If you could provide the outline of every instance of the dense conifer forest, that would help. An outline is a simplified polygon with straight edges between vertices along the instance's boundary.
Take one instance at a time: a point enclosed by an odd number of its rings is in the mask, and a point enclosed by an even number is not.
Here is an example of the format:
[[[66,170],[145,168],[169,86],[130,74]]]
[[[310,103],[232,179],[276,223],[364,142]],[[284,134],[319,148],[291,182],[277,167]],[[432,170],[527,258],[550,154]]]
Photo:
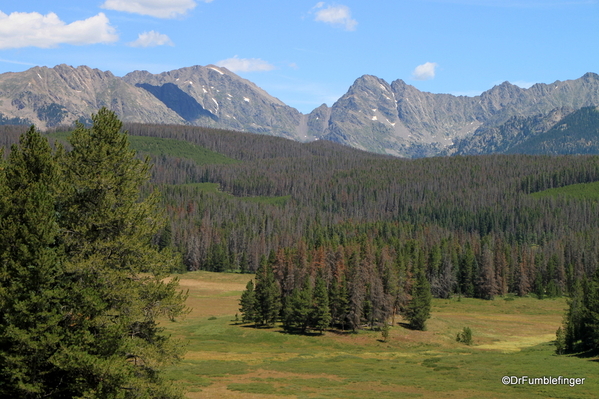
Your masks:
[[[179,398],[183,395],[160,371],[178,358],[183,349],[167,335],[158,323],[159,318],[174,318],[185,313],[185,295],[179,291],[177,279],[164,280],[178,259],[169,249],[153,244],[153,238],[164,225],[156,196],[141,193],[141,187],[148,183],[150,164],[136,158],[115,114],[103,108],[93,118],[93,127],[78,125],[69,138],[71,150],[67,152],[59,145],[53,150],[46,139],[32,125],[11,148],[9,156],[0,163],[0,398]]]
[[[599,204],[596,197],[578,198],[562,194],[532,195],[556,188],[599,181],[599,156],[557,156],[497,155],[406,160],[371,154],[324,141],[301,144],[284,139],[189,127],[129,125],[130,134],[186,140],[241,162],[225,164],[198,165],[188,160],[155,156],[154,183],[161,185],[172,226],[166,235],[184,255],[185,269],[257,271],[255,290],[267,277],[267,270],[271,268],[280,294],[275,305],[287,330],[321,329],[322,319],[318,315],[317,289],[323,281],[327,291],[328,323],[341,329],[380,325],[401,311],[415,328],[424,328],[427,314],[417,315],[416,289],[424,283],[417,278],[423,274],[433,296],[443,298],[458,295],[488,299],[509,293],[543,298],[574,294],[582,279],[593,280],[599,259]],[[250,320],[265,325],[272,321],[267,314],[255,315],[255,309],[249,309]],[[191,182],[217,182],[221,192],[209,192]]]
[[[597,197],[579,198],[566,195],[533,195],[545,190],[599,181],[599,156],[498,155],[445,157],[410,160],[372,154],[322,140],[303,144],[286,139],[197,127],[129,124],[124,127],[134,136],[185,141],[221,155],[212,163],[201,163],[189,156],[145,150],[153,164],[151,185],[145,188],[158,187],[170,224],[155,237],[156,244],[180,251],[183,261],[180,270],[257,272],[254,292],[261,290],[261,281],[275,281],[277,296],[269,310],[250,309],[246,320],[266,325],[273,323],[273,311],[290,330],[320,330],[324,324],[316,296],[325,286],[329,312],[326,324],[344,328],[379,325],[400,312],[408,316],[414,307],[415,289],[426,284],[418,279],[422,274],[433,296],[443,298],[455,295],[488,299],[509,293],[550,297],[576,293],[583,279],[594,280],[599,260],[599,203]],[[413,320],[412,328],[424,327],[422,320]],[[312,309],[302,316],[301,308]]]

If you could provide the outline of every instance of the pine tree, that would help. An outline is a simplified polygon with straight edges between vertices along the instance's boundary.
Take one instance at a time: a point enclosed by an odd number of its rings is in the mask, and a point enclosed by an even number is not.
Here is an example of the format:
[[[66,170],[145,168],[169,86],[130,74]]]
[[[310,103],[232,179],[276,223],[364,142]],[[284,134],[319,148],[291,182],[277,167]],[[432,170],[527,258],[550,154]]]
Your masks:
[[[404,313],[404,315],[410,323],[411,328],[418,330],[426,330],[426,321],[430,316],[432,296],[430,289],[430,285],[422,268],[419,268],[416,273],[416,280],[412,288],[411,298]]]
[[[331,322],[331,317],[328,294],[324,280],[320,276],[316,280],[315,284],[312,309],[312,325],[314,329],[319,330],[322,335],[324,328],[328,328]]]
[[[26,135],[21,145],[8,160],[1,211],[2,237],[1,241],[0,304],[5,312],[0,329],[0,370],[4,384],[0,385],[0,397],[68,397],[171,398],[181,397],[176,389],[161,377],[160,369],[177,358],[181,351],[162,331],[157,322],[157,317],[166,316],[173,319],[184,312],[185,295],[178,292],[176,279],[164,281],[176,260],[152,245],[152,240],[163,221],[156,207],[155,196],[141,198],[140,187],[148,181],[148,163],[136,159],[134,152],[129,149],[127,135],[120,132],[121,125],[114,113],[104,109],[92,117],[94,124],[90,129],[79,125],[71,137],[72,151],[66,154],[60,148],[53,158],[46,142],[34,130]]]
[[[588,337],[586,337],[587,343],[587,347],[591,350],[596,352],[599,351],[599,268],[595,273],[593,280],[589,283],[589,290],[587,302],[587,325]]]
[[[64,326],[66,316],[60,308],[68,294],[63,279],[65,261],[59,237],[60,230],[56,220],[55,201],[59,172],[47,141],[32,127],[20,140],[19,146],[13,146],[7,165],[3,163],[0,185],[0,306],[2,313],[0,323],[0,397],[41,397],[49,392],[70,392],[60,379],[53,379],[59,372],[51,359],[60,347],[65,335]]]
[[[559,355],[564,354],[566,351],[566,340],[565,333],[561,326],[560,326],[556,332],[556,341],[555,339],[556,353]]]
[[[255,293],[256,303],[256,316],[259,324],[269,326],[274,325],[278,317],[281,306],[279,288],[275,280],[273,271],[271,265],[263,258],[256,273]]]
[[[345,276],[341,276],[340,280],[333,280],[330,289],[329,300],[329,304],[331,311],[332,323],[337,324],[343,329],[345,329],[345,325],[347,321],[347,317],[350,310],[349,307],[348,291]]]
[[[474,253],[469,242],[468,242],[465,249],[460,262],[460,292],[469,297],[473,297],[475,293],[474,280],[474,275],[476,268],[477,270],[476,259]]]
[[[389,335],[390,331],[390,327],[387,321],[385,320],[382,327],[381,331],[382,337],[384,342],[387,342]]]
[[[240,306],[239,310],[242,314],[242,323],[255,322],[256,320],[256,307],[257,307],[255,294],[254,289],[254,284],[251,279],[247,284],[245,289],[241,296],[240,302]]]
[[[573,291],[570,296],[569,305],[564,321],[564,346],[566,352],[574,352],[581,349],[581,342],[584,338],[586,308],[585,307],[584,290],[582,285],[578,280],[573,287]]]
[[[495,272],[493,262],[493,254],[489,244],[485,243],[482,250],[480,270],[479,272],[477,288],[477,296],[482,299],[492,300],[497,290],[495,278]]]
[[[298,330],[302,333],[305,333],[312,324],[312,320],[313,308],[312,310],[313,293],[308,280],[306,282],[302,289],[295,288],[287,299],[286,305],[283,314],[283,328],[288,331]]]

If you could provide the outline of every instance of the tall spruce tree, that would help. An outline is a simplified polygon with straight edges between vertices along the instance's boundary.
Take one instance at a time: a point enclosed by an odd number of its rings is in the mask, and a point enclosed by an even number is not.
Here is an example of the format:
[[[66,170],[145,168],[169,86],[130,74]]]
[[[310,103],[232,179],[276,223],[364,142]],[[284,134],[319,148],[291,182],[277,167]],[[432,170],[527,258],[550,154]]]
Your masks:
[[[283,326],[286,331],[298,330],[302,333],[305,333],[312,324],[312,315],[313,311],[312,307],[313,295],[313,291],[307,279],[302,289],[295,288],[292,292],[287,301],[283,313]]]
[[[420,330],[426,330],[426,322],[430,317],[432,295],[430,289],[430,285],[422,268],[419,268],[416,273],[416,280],[412,288],[411,296],[412,296],[405,310],[404,315],[413,329]]]
[[[162,331],[157,322],[159,316],[174,318],[184,312],[184,295],[177,290],[177,279],[165,280],[175,261],[152,245],[152,237],[162,226],[154,197],[141,198],[140,187],[148,181],[149,163],[135,159],[135,153],[129,149],[127,135],[121,132],[121,124],[113,112],[103,109],[92,118],[94,123],[90,129],[79,125],[71,137],[72,151],[66,154],[59,150],[53,158],[46,141],[32,129],[12,153],[7,164],[1,210],[2,237],[0,247],[0,300],[3,312],[0,330],[0,381],[0,396],[42,398],[178,398],[181,394],[160,376],[160,368],[178,357],[180,350]]]
[[[59,228],[56,218],[55,200],[57,192],[58,169],[47,141],[32,127],[20,140],[20,144],[13,147],[7,164],[2,163],[0,179],[0,357],[0,397],[23,398],[38,398],[53,392],[58,397],[67,397],[62,392],[69,392],[68,388],[59,377],[60,373],[53,361],[54,354],[60,350],[65,333],[65,317],[61,308],[68,294],[63,279],[65,261],[59,238]]]
[[[328,328],[331,322],[331,314],[329,304],[329,298],[328,293],[324,279],[320,277],[316,279],[313,297],[312,312],[312,327],[317,330],[322,334],[324,329]]]
[[[594,277],[591,281],[585,277],[580,281],[575,282],[569,301],[569,307],[564,318],[563,328],[557,335],[557,353],[570,352],[595,351],[599,351],[599,272],[596,272]]]
[[[246,288],[242,294],[240,300],[240,306],[239,310],[242,314],[242,322],[245,323],[252,322],[256,322],[256,310],[257,306],[254,289],[254,284],[252,279],[246,284]]]
[[[274,325],[278,317],[281,306],[279,287],[275,279],[271,264],[264,258],[263,258],[256,273],[255,293],[256,305],[256,319],[259,324],[267,326]]]

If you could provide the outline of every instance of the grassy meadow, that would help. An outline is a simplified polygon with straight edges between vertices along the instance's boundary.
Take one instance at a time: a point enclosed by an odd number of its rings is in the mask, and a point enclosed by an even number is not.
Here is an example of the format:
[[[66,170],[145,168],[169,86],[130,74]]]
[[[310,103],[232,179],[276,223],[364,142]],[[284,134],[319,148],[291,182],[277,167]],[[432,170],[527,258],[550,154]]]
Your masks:
[[[168,157],[188,159],[194,162],[198,165],[217,164],[227,164],[238,163],[238,161],[203,147],[195,145],[186,141],[164,138],[140,136],[133,136],[128,136],[131,148],[143,154],[150,154],[156,156],[164,156]],[[59,131],[48,135],[49,138],[59,140],[62,144],[66,143],[71,132]]]
[[[599,359],[555,355],[553,341],[567,303],[565,299],[545,299],[506,297],[488,301],[466,298],[446,300],[435,299],[427,331],[413,331],[402,327],[402,319],[397,317],[387,342],[383,342],[381,333],[376,331],[361,331],[355,334],[328,331],[323,335],[295,335],[283,333],[282,328],[259,329],[237,323],[238,300],[251,275],[197,272],[180,275],[181,288],[189,291],[188,305],[191,311],[184,320],[165,324],[168,331],[186,346],[187,352],[182,361],[167,370],[167,374],[185,389],[189,398],[505,398],[592,398],[599,392]],[[586,378],[584,384],[571,387],[567,385],[503,385],[501,379],[505,376]],[[456,342],[456,334],[466,326],[472,329],[474,343],[470,346]]]
[[[561,187],[544,190],[539,192],[533,193],[530,195],[536,198],[551,197],[562,196],[575,199],[588,199],[595,200],[599,199],[599,182],[594,182],[590,183],[586,183],[574,184]]]

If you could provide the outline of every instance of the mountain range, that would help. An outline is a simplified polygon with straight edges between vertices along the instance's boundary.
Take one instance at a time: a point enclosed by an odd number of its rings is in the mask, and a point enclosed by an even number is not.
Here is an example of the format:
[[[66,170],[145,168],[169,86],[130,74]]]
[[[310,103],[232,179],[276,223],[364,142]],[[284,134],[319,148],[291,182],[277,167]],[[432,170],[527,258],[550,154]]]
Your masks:
[[[91,114],[105,106],[115,111],[123,121],[158,124],[182,124],[212,127],[279,136],[299,141],[325,139],[368,151],[405,157],[506,152],[527,148],[526,142],[536,137],[535,143],[564,119],[583,108],[599,106],[599,75],[590,72],[578,79],[536,84],[527,89],[505,82],[473,97],[422,92],[401,80],[389,82],[371,75],[365,75],[357,79],[343,96],[330,107],[324,104],[305,115],[223,67],[213,65],[188,67],[158,74],[141,71],[134,71],[122,77],[85,66],[73,67],[62,64],[53,68],[35,67],[23,72],[0,74],[0,124],[34,124],[42,129],[72,123],[76,120],[88,122]],[[596,145],[580,139],[569,151],[582,146],[588,150]],[[558,148],[555,139],[553,144],[544,143],[545,148]],[[592,141],[595,136],[584,133],[584,137]]]

